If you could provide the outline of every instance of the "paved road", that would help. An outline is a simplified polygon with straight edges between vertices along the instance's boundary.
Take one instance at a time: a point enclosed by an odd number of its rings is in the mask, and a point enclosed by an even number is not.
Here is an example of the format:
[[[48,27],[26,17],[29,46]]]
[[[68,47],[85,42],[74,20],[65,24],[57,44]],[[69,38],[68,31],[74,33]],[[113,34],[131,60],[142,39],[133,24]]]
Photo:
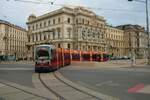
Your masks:
[[[140,90],[148,86],[149,86],[150,89],[150,79],[149,81],[150,73],[150,68],[146,67],[144,68],[132,69],[127,67],[127,68],[111,68],[90,69],[92,68],[88,69],[85,68],[81,70],[79,69],[74,68],[72,69],[69,67],[65,67],[61,69],[58,71],[62,72],[65,77],[77,83],[86,87],[104,94],[109,95],[114,97],[118,97],[122,100],[149,100],[150,98],[150,93],[148,92],[142,91]],[[34,66],[29,64],[1,64],[0,67],[0,79],[10,81],[27,87],[32,88],[34,87],[32,81],[32,76],[34,72]]]
[[[60,72],[62,72],[65,77],[79,84],[87,87],[94,90],[102,93],[120,98],[120,100],[150,100],[150,93],[140,92],[139,91],[145,87],[150,85],[150,72],[147,72],[147,70],[150,70],[150,68],[146,68],[146,70],[145,72],[142,68],[142,71],[129,68],[125,68],[117,70],[113,69],[86,69],[82,70],[78,69],[70,70],[70,68],[66,67],[60,70]]]
[[[34,72],[34,66],[29,64],[0,64],[0,79],[16,83],[22,85],[29,87],[34,87],[32,81],[32,75]]]

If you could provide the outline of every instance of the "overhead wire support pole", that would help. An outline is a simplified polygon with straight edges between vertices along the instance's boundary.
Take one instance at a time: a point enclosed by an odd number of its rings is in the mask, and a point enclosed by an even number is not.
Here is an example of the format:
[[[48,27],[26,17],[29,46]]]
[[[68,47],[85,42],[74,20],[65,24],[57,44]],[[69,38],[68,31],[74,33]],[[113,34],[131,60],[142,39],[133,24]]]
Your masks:
[[[149,19],[148,15],[149,17],[148,8],[148,0],[146,0],[146,17],[147,29],[148,41],[148,63],[146,64],[150,65],[150,38],[149,25]]]
[[[129,1],[133,1],[140,2],[145,4],[146,14],[146,32],[148,36],[147,41],[148,39],[148,54],[147,58],[148,60],[147,64],[150,65],[150,38],[149,25],[149,17],[148,4],[148,0],[142,1],[144,0],[127,0]]]

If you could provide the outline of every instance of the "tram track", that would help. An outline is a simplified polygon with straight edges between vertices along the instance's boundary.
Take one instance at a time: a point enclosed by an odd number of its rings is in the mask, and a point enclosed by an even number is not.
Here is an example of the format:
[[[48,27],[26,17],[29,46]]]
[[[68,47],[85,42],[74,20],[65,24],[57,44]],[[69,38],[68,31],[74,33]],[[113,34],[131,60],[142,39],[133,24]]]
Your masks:
[[[37,94],[30,91],[28,91],[26,90],[13,85],[10,84],[12,83],[1,81],[0,79],[0,83],[4,85],[5,86],[7,86],[13,88],[17,90],[19,90],[25,93],[32,95],[36,97],[38,97],[42,99],[48,100],[48,98],[42,96]]]
[[[93,97],[93,99],[98,100],[103,100],[101,98],[97,97],[96,96],[84,91],[73,86],[69,84],[57,76],[56,73],[53,73],[53,74],[55,77],[57,79],[61,82],[70,87],[80,92],[89,96]]]
[[[87,92],[81,90],[73,86],[72,86],[61,79],[56,75],[58,73],[53,72],[55,73],[49,73],[43,74],[39,73],[38,76],[40,81],[47,90],[52,93],[60,100],[102,100],[102,99],[98,97]]]
[[[40,81],[43,85],[48,91],[53,93],[58,99],[59,100],[67,100],[62,96],[60,95],[51,88],[45,84],[45,83],[41,78],[41,74],[39,72],[38,76]]]

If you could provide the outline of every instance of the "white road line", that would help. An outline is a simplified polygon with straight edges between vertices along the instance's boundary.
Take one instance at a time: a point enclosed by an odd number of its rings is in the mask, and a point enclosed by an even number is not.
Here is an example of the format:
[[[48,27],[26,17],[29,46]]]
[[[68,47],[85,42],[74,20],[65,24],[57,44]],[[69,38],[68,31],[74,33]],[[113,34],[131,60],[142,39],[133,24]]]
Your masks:
[[[5,85],[0,83],[0,87],[4,87]]]
[[[112,81],[107,81],[100,83],[96,84],[96,86],[100,86],[112,83]]]
[[[33,70],[35,68],[0,68],[0,70]]]

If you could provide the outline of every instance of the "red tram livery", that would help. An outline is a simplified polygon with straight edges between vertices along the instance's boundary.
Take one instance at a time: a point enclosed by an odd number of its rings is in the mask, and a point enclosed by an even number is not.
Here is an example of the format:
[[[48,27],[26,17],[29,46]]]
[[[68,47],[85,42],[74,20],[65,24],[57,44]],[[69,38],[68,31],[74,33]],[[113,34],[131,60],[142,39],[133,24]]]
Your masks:
[[[70,56],[70,52],[69,50],[65,50],[61,48],[56,48],[52,45],[40,45],[36,47],[35,54],[35,72],[48,71],[50,71],[57,70],[57,69],[66,65],[69,65],[71,62]]]
[[[109,54],[105,52],[96,52],[88,51],[72,50],[68,50],[61,48],[55,48],[55,46],[51,45],[40,45],[36,47],[35,54],[35,72],[46,71],[51,71],[56,70],[64,66],[69,65],[70,65],[71,61],[73,62],[74,61],[94,61],[98,62],[107,61],[110,59],[110,54]]]

